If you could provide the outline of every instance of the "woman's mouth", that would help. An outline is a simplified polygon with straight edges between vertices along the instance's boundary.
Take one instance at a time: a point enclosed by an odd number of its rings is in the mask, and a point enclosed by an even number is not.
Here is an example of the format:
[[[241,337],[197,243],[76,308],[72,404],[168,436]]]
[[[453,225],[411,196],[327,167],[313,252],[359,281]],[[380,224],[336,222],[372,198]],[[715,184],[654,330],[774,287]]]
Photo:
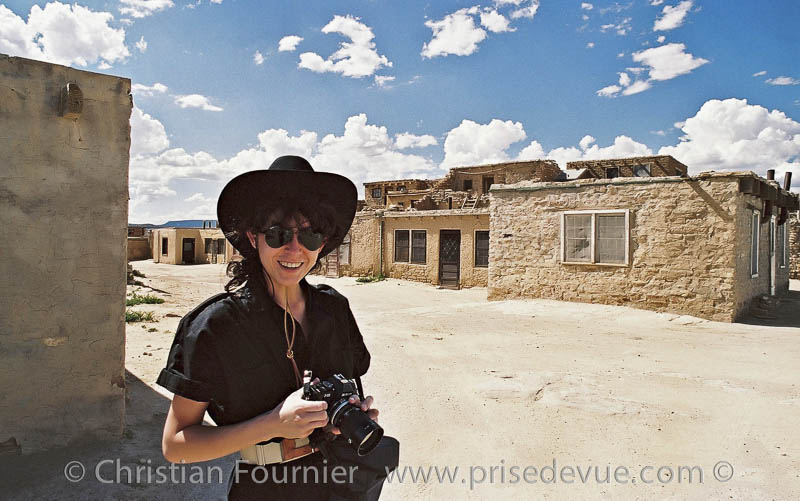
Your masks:
[[[283,267],[289,269],[295,269],[300,267],[304,263],[300,262],[296,262],[278,261],[279,264]]]

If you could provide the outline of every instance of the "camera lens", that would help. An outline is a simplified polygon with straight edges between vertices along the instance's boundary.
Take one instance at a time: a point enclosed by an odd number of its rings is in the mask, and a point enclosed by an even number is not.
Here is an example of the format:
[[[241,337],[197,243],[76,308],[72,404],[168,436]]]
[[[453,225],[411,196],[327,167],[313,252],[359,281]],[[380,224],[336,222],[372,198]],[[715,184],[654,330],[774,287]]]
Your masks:
[[[384,434],[384,430],[365,413],[358,407],[351,404],[345,400],[345,405],[340,404],[334,408],[331,421],[333,425],[339,427],[343,437],[348,439],[359,456],[363,456],[368,454],[377,446]]]

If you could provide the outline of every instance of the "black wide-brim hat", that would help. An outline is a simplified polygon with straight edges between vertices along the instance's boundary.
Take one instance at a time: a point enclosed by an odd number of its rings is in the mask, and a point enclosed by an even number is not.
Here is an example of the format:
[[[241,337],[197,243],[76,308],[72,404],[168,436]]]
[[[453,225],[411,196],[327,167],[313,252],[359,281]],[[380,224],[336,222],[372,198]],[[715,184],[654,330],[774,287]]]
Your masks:
[[[328,240],[318,256],[324,256],[340,245],[351,225],[355,214],[357,202],[357,191],[355,185],[346,177],[332,173],[314,171],[308,161],[298,156],[281,156],[274,161],[267,170],[257,170],[244,173],[230,180],[220,194],[217,207],[218,223],[228,240],[239,252],[244,254],[252,248],[244,231],[250,227],[266,206],[272,207],[285,205],[290,206],[314,204],[323,204],[333,208],[335,230],[333,235],[328,235]]]

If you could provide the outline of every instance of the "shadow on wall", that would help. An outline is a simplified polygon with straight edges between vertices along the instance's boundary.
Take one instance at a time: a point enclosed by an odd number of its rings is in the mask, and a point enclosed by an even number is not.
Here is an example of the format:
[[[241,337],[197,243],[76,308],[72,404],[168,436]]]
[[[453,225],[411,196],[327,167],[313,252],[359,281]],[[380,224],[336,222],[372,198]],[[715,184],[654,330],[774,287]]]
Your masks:
[[[769,312],[769,317],[775,318],[764,318],[748,314],[736,322],[739,323],[754,325],[780,327],[791,327],[795,328],[800,327],[800,290],[788,290],[785,295],[779,296],[779,304],[773,311]]]
[[[225,499],[227,492],[227,482],[237,456],[233,455],[207,462],[173,467],[163,457],[161,451],[161,435],[170,401],[126,370],[126,416],[124,437],[119,440],[107,442],[81,443],[55,450],[27,455],[0,455],[0,490],[4,499],[66,499],[71,500],[104,499]],[[192,473],[202,470],[205,482],[192,482]],[[79,481],[69,481],[67,475],[78,475],[83,471],[85,476]],[[159,467],[164,476],[158,475]]]

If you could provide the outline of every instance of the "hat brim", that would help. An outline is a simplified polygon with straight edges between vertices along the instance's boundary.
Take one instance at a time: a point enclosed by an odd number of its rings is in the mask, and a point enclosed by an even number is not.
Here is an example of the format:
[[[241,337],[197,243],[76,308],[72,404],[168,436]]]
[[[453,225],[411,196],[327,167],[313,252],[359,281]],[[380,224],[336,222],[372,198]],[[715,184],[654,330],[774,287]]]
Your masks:
[[[241,254],[251,247],[247,238],[239,231],[244,227],[252,224],[260,209],[267,205],[280,206],[283,200],[288,205],[299,203],[323,203],[334,208],[335,235],[328,240],[320,253],[320,257],[326,255],[341,244],[351,225],[355,214],[357,202],[357,191],[355,185],[347,177],[327,172],[272,170],[257,170],[244,173],[231,180],[222,190],[217,205],[218,224],[228,240]]]

